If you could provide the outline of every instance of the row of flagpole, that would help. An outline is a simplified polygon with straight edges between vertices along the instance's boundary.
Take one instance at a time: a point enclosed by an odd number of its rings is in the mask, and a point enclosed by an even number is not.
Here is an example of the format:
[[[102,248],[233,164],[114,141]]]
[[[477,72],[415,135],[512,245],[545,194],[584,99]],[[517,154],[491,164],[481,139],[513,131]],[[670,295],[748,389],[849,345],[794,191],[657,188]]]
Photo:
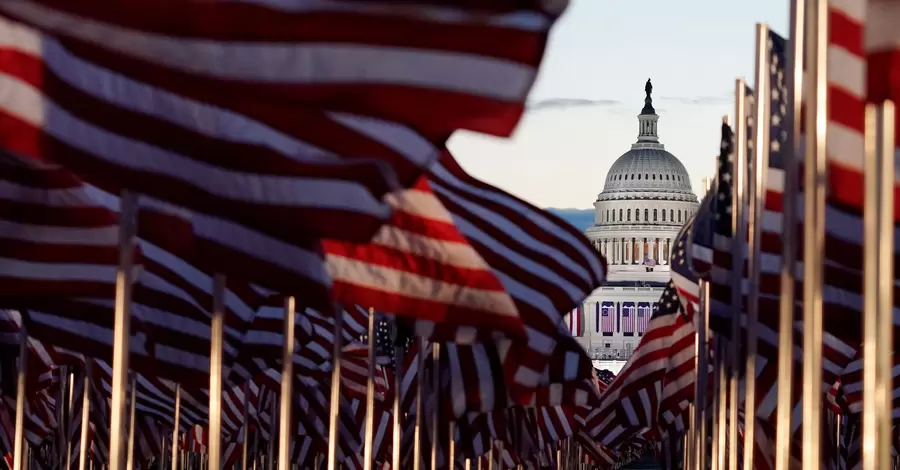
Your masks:
[[[261,468],[268,470],[291,470],[291,422],[295,309],[294,297],[286,297],[284,304],[284,342],[279,405],[272,401],[271,420],[278,420],[278,443],[271,435]],[[222,356],[225,277],[216,274],[214,281],[211,327],[209,417],[207,458],[200,468],[213,469],[222,468]],[[134,462],[137,389],[137,374],[126,370],[122,375],[122,393],[113,393],[110,402],[111,411],[120,410],[120,428],[110,426],[109,463],[99,467],[114,470],[117,463],[124,470],[132,470]],[[32,470],[27,458],[31,455],[24,438],[24,422],[28,352],[28,336],[23,323],[20,338],[19,363],[17,379],[15,432],[13,447],[13,470]],[[334,316],[334,343],[328,441],[325,469],[334,470],[339,467],[337,456],[342,342],[343,314]],[[415,390],[416,396],[412,469],[422,469],[425,453],[423,448],[424,390],[425,380],[432,379],[432,393],[437,394],[440,388],[439,367],[432,367],[430,377],[424,373],[427,341],[423,338],[416,338],[421,343],[415,359],[420,377]],[[368,376],[366,389],[363,470],[372,470],[375,461],[373,456],[375,391],[375,328],[376,316],[373,308],[368,311]],[[82,403],[78,470],[94,469],[94,463],[89,446],[92,376],[91,361],[86,361],[81,399]],[[394,375],[392,468],[401,468],[401,424],[400,391],[403,380],[403,347],[395,341],[394,350],[397,371]],[[181,431],[181,386],[175,383],[171,459],[171,470],[179,470],[179,460],[185,468],[190,454],[179,446]],[[258,431],[254,441],[253,452],[249,452],[249,386],[244,384],[240,470],[250,469],[249,455],[253,456],[252,468],[256,469],[260,455],[257,451]],[[577,468],[582,458],[582,449],[569,438],[560,443],[558,463],[560,470]],[[58,407],[59,423],[67,423],[71,419],[74,377],[64,366],[59,368],[62,384],[61,391],[70,390],[70,397]],[[439,419],[439,406],[432,407],[431,436],[439,436],[438,426],[448,425],[450,440],[449,468],[455,468],[454,422],[444,423]],[[122,327],[126,332],[130,314],[127,301],[118,301],[119,295],[127,299],[130,295],[121,287],[117,294],[116,327]],[[431,440],[430,469],[437,469],[438,438]],[[124,272],[130,272],[131,256],[122,256],[119,279],[126,279]],[[166,445],[164,436],[158,463],[160,470],[165,468]],[[125,342],[117,352],[128,351],[128,335],[115,331],[116,337]],[[133,219],[122,217],[122,234],[133,234],[135,229],[126,227]],[[493,446],[488,452],[488,468],[492,468],[498,455]],[[61,453],[66,460],[58,468],[69,470],[71,450]],[[435,342],[430,348],[434,362],[438,360],[441,346]],[[465,459],[464,468],[471,470],[473,463],[481,470],[481,460]],[[71,446],[68,434],[63,434],[60,445]],[[122,197],[123,203],[136,204],[136,197]],[[121,246],[122,251],[132,251],[126,237]],[[313,468],[321,469],[321,456],[317,454]],[[128,358],[128,354],[121,354],[119,366]],[[116,461],[113,455],[113,449],[120,453]],[[114,364],[112,374],[116,378],[117,369]],[[270,428],[274,434],[275,423],[271,421]]]
[[[828,106],[827,74],[828,0],[793,0],[791,4],[791,45],[789,55],[787,128],[790,156],[786,161],[783,205],[781,286],[778,341],[778,375],[775,448],[775,470],[791,469],[791,423],[794,356],[793,338],[795,302],[799,294],[803,304],[802,375],[802,469],[818,470],[822,462],[822,422],[823,264],[827,178]],[[761,221],[768,165],[771,85],[767,69],[767,25],[756,25],[755,104],[747,114],[744,80],[737,79],[735,90],[735,138],[732,220],[732,311],[732,340],[727,351],[718,345],[715,350],[712,407],[707,399],[709,327],[709,285],[700,280],[700,310],[697,315],[697,376],[690,428],[685,436],[684,469],[738,470],[738,409],[745,410],[743,469],[754,469],[755,387],[759,294]],[[891,101],[866,107],[865,148],[863,335],[863,469],[891,468],[893,316],[894,173],[894,134],[895,110]],[[797,221],[803,221],[803,292],[795,293]],[[748,274],[745,357],[741,357],[741,320],[745,255]],[[753,119],[753,154],[747,153],[747,115]],[[799,206],[799,171],[803,169],[803,206]],[[805,136],[801,136],[801,108],[804,103],[799,97],[805,98]],[[745,389],[743,405],[739,388],[742,376]],[[742,359],[746,361],[743,376],[739,373]],[[745,216],[745,194],[749,199]],[[712,436],[706,423],[713,425]],[[807,63],[806,73],[800,65]]]

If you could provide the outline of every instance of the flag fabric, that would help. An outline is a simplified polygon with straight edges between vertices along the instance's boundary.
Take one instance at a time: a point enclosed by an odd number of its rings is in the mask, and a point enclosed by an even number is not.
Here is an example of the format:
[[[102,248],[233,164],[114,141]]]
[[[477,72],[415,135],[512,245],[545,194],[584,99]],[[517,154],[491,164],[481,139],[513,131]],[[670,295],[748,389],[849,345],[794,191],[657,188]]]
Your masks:
[[[637,311],[637,334],[640,336],[644,334],[649,323],[649,320],[652,314],[652,309],[650,305],[642,302],[638,304]]]
[[[603,336],[612,336],[615,331],[616,305],[612,302],[603,302],[601,306],[601,329]]]
[[[721,126],[720,153],[717,159],[717,171],[715,181],[709,194],[704,198],[695,218],[691,238],[692,243],[691,250],[694,271],[710,279],[710,297],[720,301],[723,308],[711,310],[709,327],[714,333],[727,337],[731,337],[731,317],[737,313],[733,313],[731,307],[732,275],[743,276],[743,273],[732,273],[731,261],[733,193],[733,178],[734,134],[730,126],[723,122]]]
[[[116,42],[92,43],[99,38],[77,37],[93,34],[78,26],[85,19],[31,2],[4,3],[0,9],[0,32],[5,53],[0,60],[0,70],[5,74],[0,87],[18,100],[6,100],[0,106],[0,145],[34,161],[52,160],[77,172],[80,177],[116,195],[126,188],[189,208],[258,228],[274,236],[288,239],[299,234],[366,241],[391,213],[380,197],[397,184],[396,173],[386,160],[353,161],[335,155],[352,154],[351,144],[372,146],[371,156],[390,142],[399,150],[391,156],[406,166],[418,167],[418,174],[439,155],[424,138],[398,124],[360,116],[333,115],[317,110],[269,110],[268,118],[254,118],[252,110],[220,107],[189,91],[152,83],[150,73],[129,73],[127,61],[139,58],[147,50],[120,37],[118,45],[131,44],[130,52],[139,57],[106,60],[101,56]],[[102,25],[114,34],[127,34],[129,28],[115,28],[115,22],[93,25],[101,28],[92,33],[102,35]],[[343,145],[323,141],[322,135],[342,135]],[[275,122],[289,116],[296,121],[289,130]],[[200,71],[212,64],[195,55]],[[199,94],[216,92],[211,80]],[[273,61],[255,72],[272,72]],[[234,129],[255,129],[255,132],[235,132]],[[339,228],[337,221],[351,225]]]
[[[262,104],[295,108],[300,105],[414,124],[428,135],[445,138],[458,128],[508,137],[522,113],[525,100],[534,80],[550,28],[565,9],[565,2],[554,2],[558,8],[547,8],[534,2],[512,6],[507,0],[465,3],[445,2],[440,7],[417,1],[289,2],[266,0],[255,2],[217,2],[139,1],[124,8],[43,0],[4,4],[3,13],[79,45],[79,49],[99,62],[121,66],[129,74],[152,78],[155,85],[203,98],[223,108],[248,108],[263,111]],[[241,99],[240,92],[256,97],[251,103]],[[482,38],[475,47],[463,37]],[[170,16],[171,11],[179,11],[177,22]],[[87,19],[93,28],[78,27]]]
[[[767,60],[771,90],[768,106],[769,134],[769,158],[763,197],[760,246],[762,258],[761,266],[758,335],[758,355],[769,363],[757,369],[757,418],[775,425],[775,409],[777,397],[777,370],[780,281],[783,247],[784,205],[786,176],[785,172],[791,157],[789,91],[786,85],[792,64],[787,61],[788,40],[771,31],[767,40]],[[861,218],[852,216],[829,203],[826,207],[826,240],[823,295],[824,330],[823,341],[823,389],[830,387],[859,351],[861,299],[862,266],[861,245],[862,227]],[[853,151],[852,137],[856,111],[851,99],[852,89],[830,93],[829,113],[839,119],[847,119],[850,127],[829,121],[829,140],[827,144],[829,157],[838,149]],[[834,9],[837,5],[831,4],[829,14],[839,27],[834,35],[853,34],[853,15],[845,15]],[[837,62],[829,61],[830,67],[852,59],[844,50],[836,55]],[[836,76],[847,78],[856,73],[856,67],[847,62],[847,75],[834,69]],[[803,324],[795,321],[795,344],[799,344]],[[797,283],[794,295],[799,299],[803,285]],[[797,269],[802,265],[803,252],[797,252]],[[800,405],[798,400],[793,406],[793,415],[798,416]],[[794,433],[799,429],[800,421],[794,418],[792,425]],[[795,354],[795,370],[799,370],[800,354]],[[802,193],[794,196],[798,205],[802,204]],[[797,231],[803,231],[802,220],[798,220]]]
[[[0,67],[7,75],[2,85],[8,95],[20,97],[0,106],[5,132],[0,138],[4,146],[35,159],[51,159],[68,166],[94,184],[115,193],[124,187],[203,212],[229,218],[284,238],[308,235],[365,242],[391,214],[388,206],[379,199],[389,190],[411,184],[439,154],[429,142],[443,140],[459,127],[508,136],[521,116],[555,15],[526,7],[510,13],[453,7],[417,9],[388,3],[338,3],[325,8],[271,1],[256,5],[237,2],[134,2],[127,8],[48,1],[14,1],[0,5],[5,50]],[[485,37],[479,48],[454,40],[462,27],[468,37]]]
[[[622,326],[621,330],[625,336],[634,336],[635,327],[634,326],[636,317],[635,312],[636,308],[634,302],[624,302],[622,308],[622,313],[621,318]]]
[[[857,216],[861,216],[864,193],[864,146],[866,87],[867,81],[865,40],[866,32],[881,29],[867,27],[867,2],[859,1],[848,2],[829,0],[828,7],[829,28],[826,48],[828,54],[826,86],[828,95],[827,120],[827,138],[826,149],[828,165],[829,191],[827,195],[830,204]],[[834,227],[835,234],[842,235],[841,227]],[[876,2],[883,7],[892,2]],[[887,17],[886,21],[897,19],[895,8],[894,18]],[[883,33],[874,33],[872,37],[879,36]],[[881,9],[876,3],[876,13]],[[897,33],[892,31],[893,36],[897,38]],[[827,111],[819,109],[820,114]]]
[[[569,333],[574,337],[582,337],[584,333],[584,325],[583,308],[579,306],[568,313],[565,318]]]
[[[689,366],[694,362],[694,340],[695,330],[692,322],[683,315],[678,314],[682,309],[675,281],[670,281],[660,298],[657,313],[650,321],[649,328],[632,355],[603,396],[601,405],[591,410],[585,421],[590,436],[600,444],[614,448],[649,427],[656,426],[657,415],[667,410],[662,407],[667,396],[666,389],[672,385],[677,393],[693,385],[694,368]],[[680,406],[681,399],[675,404]]]
[[[900,6],[895,0],[868,0],[865,27],[864,45],[866,57],[867,83],[867,101],[875,103],[892,99],[895,103],[900,102],[900,77],[897,73],[900,68],[900,32],[896,29],[897,22],[900,18]],[[900,135],[900,123],[895,130]]]
[[[368,243],[354,243],[338,240],[323,240],[327,268],[333,283],[333,294],[340,302],[371,306],[398,315],[436,322],[438,328],[450,329],[454,326],[479,328],[487,334],[491,331],[501,331],[509,335],[524,335],[523,326],[514,302],[491,267],[456,226],[453,215],[437,197],[428,178],[424,176],[409,189],[388,195],[387,201],[394,210],[393,215]]]

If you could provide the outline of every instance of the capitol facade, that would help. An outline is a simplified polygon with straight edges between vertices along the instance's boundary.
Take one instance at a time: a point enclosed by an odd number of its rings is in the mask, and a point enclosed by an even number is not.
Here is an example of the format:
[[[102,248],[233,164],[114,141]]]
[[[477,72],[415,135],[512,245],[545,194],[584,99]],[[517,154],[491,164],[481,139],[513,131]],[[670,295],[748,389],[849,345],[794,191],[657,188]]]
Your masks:
[[[692,189],[688,173],[677,157],[667,151],[658,136],[658,117],[652,103],[652,85],[648,79],[645,89],[646,93],[645,104],[638,117],[638,140],[613,163],[608,173],[604,187],[594,203],[594,225],[586,230],[585,234],[596,249],[605,256],[609,264],[608,280],[587,298],[582,307],[583,330],[578,340],[599,367],[616,371],[632,353],[643,335],[658,300],[670,277],[669,264],[671,246],[681,227],[698,208],[698,198]]]

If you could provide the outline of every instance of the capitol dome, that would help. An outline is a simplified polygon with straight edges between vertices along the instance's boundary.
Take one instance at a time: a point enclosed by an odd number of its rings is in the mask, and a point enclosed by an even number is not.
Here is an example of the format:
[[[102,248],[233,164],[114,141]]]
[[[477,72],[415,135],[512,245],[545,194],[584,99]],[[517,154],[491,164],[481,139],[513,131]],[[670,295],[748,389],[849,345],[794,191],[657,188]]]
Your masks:
[[[673,240],[681,226],[698,208],[698,199],[693,191],[688,173],[677,157],[665,149],[658,136],[658,117],[652,103],[652,85],[648,79],[645,88],[646,95],[643,108],[638,116],[638,134],[636,142],[611,165],[603,189],[594,203],[594,226],[587,229],[586,234],[592,242],[607,258],[611,265],[609,279],[635,280],[664,279],[663,271],[668,271],[669,253]],[[648,265],[655,268],[651,271],[647,270]]]
[[[605,193],[618,193],[656,191],[680,193],[689,195],[693,194],[689,176],[683,164],[671,153],[661,148],[652,148],[638,147],[630,150],[618,158],[611,167],[607,176],[603,191]]]
[[[645,88],[646,94],[645,105],[638,117],[639,125],[638,140],[632,145],[630,150],[621,155],[613,164],[609,170],[603,190],[598,197],[598,201],[618,199],[656,199],[698,202],[692,190],[689,176],[683,164],[659,142],[658,131],[658,117],[652,104],[652,86],[649,79]]]

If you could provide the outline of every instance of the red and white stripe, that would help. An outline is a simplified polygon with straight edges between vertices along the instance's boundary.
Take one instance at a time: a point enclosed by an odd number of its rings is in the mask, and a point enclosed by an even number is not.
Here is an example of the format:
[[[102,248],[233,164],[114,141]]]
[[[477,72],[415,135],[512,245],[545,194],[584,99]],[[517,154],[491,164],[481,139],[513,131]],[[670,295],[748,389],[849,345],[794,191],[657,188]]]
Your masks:
[[[504,366],[506,381],[513,395],[519,395],[526,401],[538,383],[556,343],[554,339],[562,323],[562,314],[581,304],[588,295],[601,284],[606,274],[606,261],[574,227],[549,213],[479,180],[466,173],[449,153],[445,152],[438,163],[431,167],[430,181],[434,193],[452,215],[456,226],[503,282],[504,289],[513,298],[525,331],[526,341],[521,343],[523,347],[507,357],[510,362]],[[472,342],[466,338],[478,332],[468,330],[462,339],[457,335],[443,337],[433,323],[420,321],[415,324],[420,335],[452,341]]]
[[[332,240],[323,241],[328,271],[333,281],[333,291],[336,298],[345,303],[369,306],[398,315],[441,323],[441,328],[453,325],[469,329],[504,330],[521,336],[523,329],[515,304],[492,269],[455,225],[452,215],[435,195],[427,178],[422,177],[412,188],[388,196],[387,201],[394,211],[393,216],[367,244],[355,244]]]
[[[117,213],[94,199],[75,175],[56,165],[30,164],[6,153],[0,155],[0,295],[12,306],[17,298],[26,303],[34,297],[77,295],[113,295],[119,250]],[[140,265],[141,259],[138,249],[134,260],[136,271]]]
[[[517,122],[536,75],[550,27],[565,8],[565,2],[554,2],[559,8],[548,9],[531,3],[512,9],[507,1],[487,1],[463,6],[423,5],[418,2],[286,2],[278,1],[195,3],[140,0],[124,8],[81,2],[41,1],[13,1],[1,11],[77,43],[85,54],[105,64],[118,66],[131,75],[152,79],[154,85],[207,100],[226,108],[256,108],[240,98],[245,94],[270,105],[319,107],[367,115],[409,124],[442,138],[459,128],[508,136]],[[511,12],[490,12],[501,5]],[[170,16],[177,11],[178,22]]]
[[[637,308],[634,302],[625,302],[622,307],[621,324],[621,330],[625,336],[633,336],[635,331],[636,312]]]
[[[648,305],[644,305],[638,304],[637,313],[637,333],[640,337],[644,334],[649,324],[650,319],[652,315],[652,306]]]
[[[585,325],[583,312],[583,308],[579,306],[572,310],[564,316],[564,320],[567,326],[567,331],[574,337],[580,337],[584,335]]]
[[[606,335],[612,335],[615,331],[616,307],[614,304],[610,303],[601,305],[600,310],[600,332]]]
[[[419,135],[396,124],[346,114],[297,109],[293,127],[284,127],[285,110],[254,111],[218,105],[199,95],[154,82],[172,80],[174,70],[129,74],[129,63],[147,49],[134,43],[138,35],[153,43],[147,33],[80,16],[33,2],[4,3],[0,11],[0,46],[5,53],[0,61],[0,87],[11,97],[0,103],[0,122],[4,123],[0,146],[34,160],[51,160],[69,167],[93,184],[116,194],[125,188],[257,228],[286,239],[299,233],[365,241],[390,215],[389,209],[379,198],[398,182],[390,164],[408,164],[418,172],[437,157],[436,150]],[[133,47],[134,57],[106,60],[108,41],[97,47],[88,36],[107,33]],[[192,62],[212,68],[207,50],[193,56]],[[228,79],[203,83],[209,93]],[[256,70],[276,77],[270,57],[268,66]],[[340,155],[360,155],[367,155],[368,161],[343,159]],[[387,147],[395,162],[377,157]],[[342,146],[312,134],[345,141]],[[352,229],[341,224],[356,224]]]

